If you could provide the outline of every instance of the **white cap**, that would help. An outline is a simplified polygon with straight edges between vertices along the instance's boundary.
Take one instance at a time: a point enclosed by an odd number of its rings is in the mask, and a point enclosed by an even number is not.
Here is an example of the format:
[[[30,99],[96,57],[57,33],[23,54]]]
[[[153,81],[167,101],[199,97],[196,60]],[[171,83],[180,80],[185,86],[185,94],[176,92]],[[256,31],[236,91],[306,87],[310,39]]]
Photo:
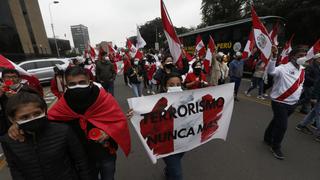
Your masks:
[[[242,53],[238,51],[237,50],[236,55],[237,57],[241,57],[242,55]]]
[[[318,53],[314,55],[313,59],[315,59],[320,58],[320,53]]]
[[[217,57],[222,58],[225,54],[222,52],[218,52],[217,55]]]

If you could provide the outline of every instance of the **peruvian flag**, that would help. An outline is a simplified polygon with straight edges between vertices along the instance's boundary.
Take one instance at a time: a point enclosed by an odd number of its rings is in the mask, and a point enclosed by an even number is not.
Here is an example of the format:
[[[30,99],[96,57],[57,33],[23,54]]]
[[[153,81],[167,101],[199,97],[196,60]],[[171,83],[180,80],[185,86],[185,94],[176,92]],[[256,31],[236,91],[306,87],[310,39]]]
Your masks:
[[[205,55],[205,45],[200,35],[198,35],[196,39],[196,42],[195,49],[198,56],[201,57],[204,55]]]
[[[141,35],[138,26],[137,29],[137,44],[136,45],[137,49],[144,48],[144,47],[146,44],[145,40],[143,39]]]
[[[273,27],[273,28],[269,34],[270,39],[271,39],[273,44],[277,46],[279,44],[278,39],[279,24],[279,20]]]
[[[182,55],[181,44],[179,39],[175,32],[174,27],[170,19],[169,15],[167,11],[164,3],[163,0],[160,0],[161,6],[161,15],[164,31],[165,35],[167,39],[170,51],[171,54],[173,58],[173,62],[176,63],[182,60]]]
[[[254,49],[254,42],[255,44],[254,39],[253,31],[251,31],[249,37],[248,41],[247,41],[246,45],[242,54],[242,58],[244,59],[249,57],[252,53],[253,47]]]
[[[38,79],[38,78],[31,74],[26,71],[19,66],[14,63],[6,58],[0,54],[0,66],[1,68],[12,69],[16,69],[19,73],[22,79],[24,79],[28,81],[30,87],[34,88],[36,90],[42,95],[43,95],[43,90],[39,80]]]
[[[212,56],[216,49],[215,43],[212,37],[211,36],[210,34],[209,36],[209,41],[207,50],[205,58],[205,62],[207,61],[209,62],[209,66],[211,66],[212,60]]]
[[[142,52],[137,49],[128,38],[127,40],[127,46],[129,50],[131,58],[137,58],[141,60],[143,57],[143,56]]]
[[[272,42],[265,27],[261,22],[255,11],[253,5],[251,9],[252,21],[253,28],[255,43],[256,45],[260,50],[263,56],[264,61],[268,61],[271,56]],[[265,62],[266,64],[268,63],[266,62]]]
[[[88,44],[89,48],[90,51],[89,52],[90,56],[93,61],[95,60],[96,54],[95,49],[89,45]]]
[[[307,53],[306,57],[308,60],[313,58],[317,53],[320,53],[320,38],[309,50]]]
[[[109,44],[107,44],[108,48],[109,54],[113,54],[117,51]]]
[[[292,42],[292,40],[294,36],[293,34],[290,39],[286,42],[284,47],[279,58],[280,64],[287,64],[289,60],[289,54],[292,50],[291,44]]]

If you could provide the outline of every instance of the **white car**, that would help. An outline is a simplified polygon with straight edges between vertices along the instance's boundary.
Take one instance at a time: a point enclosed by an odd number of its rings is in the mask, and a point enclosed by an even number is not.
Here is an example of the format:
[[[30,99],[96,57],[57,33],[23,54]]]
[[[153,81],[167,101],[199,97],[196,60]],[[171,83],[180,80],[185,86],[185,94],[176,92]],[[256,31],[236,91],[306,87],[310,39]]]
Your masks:
[[[67,59],[49,58],[51,59],[41,59],[31,60],[25,61],[19,64],[18,65],[29,73],[35,75],[39,80],[42,83],[50,82],[53,78],[54,76],[54,72],[53,68],[54,68],[56,64],[58,64],[63,67],[67,68],[69,65],[69,60]]]

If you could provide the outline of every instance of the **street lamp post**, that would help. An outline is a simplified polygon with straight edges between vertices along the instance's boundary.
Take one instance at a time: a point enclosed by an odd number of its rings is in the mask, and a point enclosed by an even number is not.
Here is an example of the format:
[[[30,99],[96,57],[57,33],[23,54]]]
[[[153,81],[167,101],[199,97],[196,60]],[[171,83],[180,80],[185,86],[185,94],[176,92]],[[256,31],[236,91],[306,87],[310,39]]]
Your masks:
[[[55,43],[55,45],[57,53],[58,58],[60,58],[60,55],[58,46],[55,34],[53,22],[52,18],[51,7],[52,4],[57,4],[60,2],[58,1],[54,1],[49,4],[49,9],[51,22],[51,26],[52,30]]]

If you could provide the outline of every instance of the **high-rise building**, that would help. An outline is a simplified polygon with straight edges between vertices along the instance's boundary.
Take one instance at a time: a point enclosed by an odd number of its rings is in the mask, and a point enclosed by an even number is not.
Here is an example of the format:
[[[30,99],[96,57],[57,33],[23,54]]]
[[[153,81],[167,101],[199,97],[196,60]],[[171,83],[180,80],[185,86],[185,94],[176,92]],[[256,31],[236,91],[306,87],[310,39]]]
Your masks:
[[[88,28],[85,26],[81,24],[79,25],[77,25],[71,26],[71,30],[74,44],[74,47],[78,49],[82,54],[86,48],[88,43],[90,42],[89,37]]]
[[[30,57],[46,56],[51,54],[51,50],[48,41],[39,5],[37,0],[0,0],[0,53],[11,59],[16,60],[21,60]]]

